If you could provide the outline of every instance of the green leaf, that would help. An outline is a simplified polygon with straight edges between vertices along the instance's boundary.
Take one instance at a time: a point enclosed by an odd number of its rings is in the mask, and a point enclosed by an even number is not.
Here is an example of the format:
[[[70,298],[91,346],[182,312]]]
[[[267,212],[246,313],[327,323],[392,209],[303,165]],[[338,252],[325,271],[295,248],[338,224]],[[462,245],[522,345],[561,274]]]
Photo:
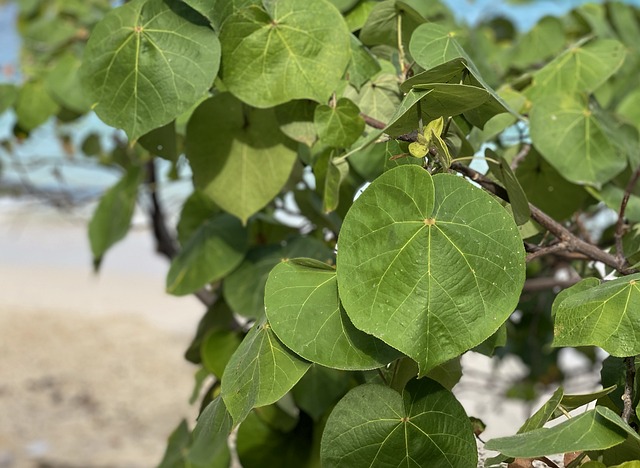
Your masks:
[[[65,53],[58,61],[45,80],[45,85],[52,98],[57,101],[59,105],[79,113],[85,113],[89,110],[91,103],[82,87],[78,72],[82,62],[76,56],[71,53]]]
[[[188,452],[186,458],[191,466],[213,467],[214,466],[228,466],[230,459],[230,453],[227,444],[227,439],[231,431],[232,425],[231,418],[222,399],[219,397],[209,403],[200,415],[193,433],[193,443]]]
[[[525,69],[530,66],[539,64],[549,58],[554,56],[562,50],[565,42],[565,36],[564,27],[560,19],[552,16],[545,16],[534,25],[526,34],[519,38],[518,42],[510,53],[511,59],[511,65],[520,69]]]
[[[570,183],[542,157],[536,149],[532,147],[525,159],[520,162],[516,170],[516,175],[529,201],[536,206],[557,220],[562,220],[571,216],[581,206],[588,196],[583,187]]]
[[[640,291],[638,283],[640,274],[635,274],[603,283],[585,290],[569,295],[555,306],[555,318],[553,346],[581,346],[592,345],[599,346],[612,355],[622,357],[640,354],[640,331],[635,325],[640,319]]]
[[[220,211],[210,199],[200,191],[195,190],[185,201],[182,208],[177,226],[178,239],[181,245],[185,245],[192,236],[202,224],[210,219]]]
[[[346,160],[337,161],[335,157],[328,161],[325,179],[325,186],[323,192],[323,209],[324,213],[329,213],[334,211],[337,209],[339,202],[341,185],[347,177],[349,173],[349,165]]]
[[[177,137],[175,125],[175,121],[172,121],[161,127],[159,127],[140,137],[138,142],[148,151],[152,154],[161,157],[170,161],[177,161],[179,156],[177,144]]]
[[[248,107],[228,93],[223,93],[205,101],[194,112],[187,126],[186,153],[194,173],[194,184],[212,199],[220,207],[239,218],[245,223],[250,216],[262,208],[278,194],[288,179],[297,157],[295,145],[280,132],[273,109],[262,110]]]
[[[126,236],[130,226],[136,203],[138,188],[142,177],[142,173],[139,168],[132,168],[124,175],[122,179],[107,191],[103,196],[94,212],[88,228],[89,238],[94,259],[94,265],[97,270],[99,266],[103,256],[109,248]]]
[[[83,63],[79,71],[86,90],[95,103],[94,110],[105,123],[125,130],[130,139],[134,140],[153,129],[166,124],[187,110],[203,96],[211,85],[218,71],[220,60],[220,47],[217,37],[208,25],[202,23],[202,18],[186,5],[174,0],[133,0],[111,11],[95,27],[85,49]]]
[[[378,368],[387,364],[399,356],[397,351],[387,346],[379,340],[356,329],[350,321],[339,302],[335,269],[317,260],[300,258],[280,263],[271,272],[267,281],[265,292],[265,303],[267,316],[274,332],[283,343],[299,355],[310,361],[332,368],[350,370],[362,370]]]
[[[0,83],[0,114],[3,114],[5,111],[13,106],[18,96],[18,90],[15,85],[11,84],[4,83]]]
[[[211,219],[200,226],[177,256],[173,260],[167,276],[166,289],[168,293],[176,295],[184,295],[192,293],[209,283],[221,279],[240,264],[248,248],[248,237],[247,232],[238,219],[225,213]]]
[[[385,466],[428,466],[468,468],[477,464],[477,449],[470,424],[463,408],[453,395],[435,382],[428,379],[411,380],[401,394],[387,387],[371,384],[361,385],[350,391],[336,406],[328,419],[322,439],[321,450],[322,465],[326,467]]]
[[[223,378],[224,370],[229,360],[240,344],[242,339],[237,332],[225,329],[213,329],[203,337],[200,352],[202,363],[207,370],[213,374],[219,379]]]
[[[632,435],[633,431],[617,414],[607,408],[598,406],[593,410],[583,413],[551,428],[542,428],[509,437],[499,438],[488,441],[484,447],[488,450],[494,450],[511,457],[522,458],[531,458],[569,452],[591,450],[600,450],[613,447],[625,441],[628,435]]]
[[[455,59],[462,58],[466,63],[470,63],[471,61],[466,53],[455,38],[457,33],[441,25],[434,23],[425,23],[417,28],[412,35],[409,49],[412,56],[418,65],[427,70]]]
[[[543,157],[564,177],[573,183],[593,185],[597,187],[610,180],[627,166],[627,159],[616,140],[616,136],[606,115],[589,105],[585,96],[569,94],[546,96],[537,101],[530,114],[530,130],[532,141]]]
[[[503,184],[507,191],[515,220],[517,225],[523,225],[528,221],[531,215],[529,207],[529,203],[522,187],[506,160],[490,149],[485,149],[485,158],[490,158],[499,161],[499,165],[488,159],[486,159],[492,173]]]
[[[360,116],[360,110],[352,101],[346,98],[340,98],[334,106],[324,105],[320,105],[315,108],[314,121],[317,132],[321,142],[327,146],[339,148],[348,148],[361,135],[365,127],[364,119]]]
[[[187,4],[207,18],[218,32],[219,31],[223,23],[233,14],[237,11],[252,5],[260,5],[260,0],[182,0]]]
[[[184,468],[184,453],[188,452],[189,445],[191,442],[191,434],[185,420],[183,419],[169,437],[163,458],[157,468]]]
[[[350,37],[351,41],[351,60],[347,69],[348,80],[356,89],[360,89],[364,83],[365,83],[381,70],[381,66],[377,60],[367,48],[352,34]]]
[[[276,404],[255,409],[250,413],[246,419],[240,426],[237,437],[237,451],[242,468],[286,467],[305,468],[313,468],[314,464],[313,441],[314,425],[310,418],[301,414],[297,421]]]
[[[334,263],[334,253],[324,243],[311,237],[297,237],[282,243],[283,245],[260,246],[251,250],[241,265],[226,278],[223,284],[223,294],[228,303],[235,313],[245,317],[256,319],[264,316],[264,307],[265,285],[270,272],[273,268],[285,259],[299,257],[310,257],[325,263]]]
[[[597,400],[613,392],[617,388],[616,384],[607,388],[594,392],[588,394],[566,395],[562,396],[561,405],[566,409],[564,410],[570,411]]]
[[[294,140],[305,144],[310,147],[315,143],[317,137],[314,122],[314,113],[318,103],[307,100],[294,100],[278,106],[275,109],[275,114],[279,124],[280,129],[285,135]]]
[[[338,86],[350,59],[350,36],[342,15],[325,0],[311,0],[301,3],[295,0],[280,0],[276,2],[263,2],[266,10],[253,6],[235,12],[223,25],[220,34],[222,46],[222,79],[227,88],[241,100],[253,106],[263,108],[277,105],[295,99],[311,99],[324,104]]]
[[[324,367],[314,363],[305,375],[291,391],[297,405],[308,414],[316,421],[320,420],[327,410],[333,406],[348,390],[350,385],[350,377],[348,373],[342,371]]]
[[[28,81],[19,89],[15,105],[15,110],[17,117],[19,126],[28,132],[44,123],[51,117],[59,111],[59,106],[52,98],[47,91],[43,81],[38,80],[36,81]]]
[[[591,93],[601,85],[618,70],[624,61],[626,53],[624,44],[612,39],[596,39],[584,45],[582,41],[572,46],[535,74],[533,78],[533,85],[527,92],[528,97],[537,104],[538,100],[544,99],[551,94],[571,94],[577,92],[586,92]]]
[[[554,414],[564,398],[564,393],[562,387],[559,387],[545,403],[530,417],[529,417],[516,433],[521,434],[542,428],[548,421],[552,419]]]
[[[221,390],[221,395],[236,425],[242,422],[253,408],[268,405],[275,402],[284,396],[300,379],[306,372],[311,364],[303,360],[283,345],[278,339],[271,329],[265,318],[255,323],[228,363],[225,369],[225,377],[222,381]]]
[[[354,88],[349,87],[343,95],[356,103],[362,113],[383,122],[388,122],[394,114],[401,100],[398,84],[398,80],[396,76],[392,74],[381,72],[368,82],[358,91]]]
[[[355,202],[346,217],[338,241],[337,277],[340,297],[347,313],[356,327],[381,339],[419,362],[421,374],[479,344],[493,334],[515,309],[524,280],[524,253],[522,243],[515,224],[507,211],[489,195],[460,178],[449,174],[440,174],[432,177],[420,167],[409,165],[391,169],[373,182]]]

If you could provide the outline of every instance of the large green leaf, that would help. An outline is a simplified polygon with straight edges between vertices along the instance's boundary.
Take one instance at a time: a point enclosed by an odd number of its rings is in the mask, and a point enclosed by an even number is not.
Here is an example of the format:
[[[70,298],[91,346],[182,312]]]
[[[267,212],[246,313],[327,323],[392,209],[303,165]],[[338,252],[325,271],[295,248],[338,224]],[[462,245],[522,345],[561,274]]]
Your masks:
[[[352,34],[350,37],[351,41],[351,51],[352,55],[347,72],[349,82],[359,90],[363,84],[370,79],[382,69],[378,61],[370,51]]]
[[[640,273],[613,280],[566,296],[555,306],[555,329],[553,346],[583,346],[592,345],[599,346],[612,355],[621,357],[640,354],[640,330],[636,325],[640,319]]]
[[[226,300],[235,313],[245,317],[256,319],[264,315],[264,307],[265,285],[270,272],[273,268],[285,259],[299,257],[311,257],[326,263],[334,261],[334,253],[323,242],[311,237],[297,237],[282,243],[281,245],[259,246],[250,251],[241,265],[226,278],[223,284],[223,293]]]
[[[542,428],[508,437],[494,439],[487,442],[485,446],[486,450],[496,450],[510,457],[525,458],[531,458],[569,452],[591,450],[601,450],[615,446],[625,441],[629,435],[638,438],[631,428],[614,412],[607,408],[599,406],[592,410],[581,414],[551,428]]]
[[[573,45],[534,75],[533,86],[527,93],[530,99],[537,103],[538,99],[543,99],[550,94],[558,94],[580,92],[592,92],[601,85],[618,70],[624,61],[626,53],[624,45],[613,39],[596,39],[582,46],[583,42]]]
[[[287,348],[281,343],[271,329],[265,318],[256,322],[227,364],[221,386],[221,395],[236,425],[242,422],[253,408],[268,405],[275,402],[284,396],[298,381],[306,372],[311,364],[302,359]]]
[[[227,439],[231,431],[232,425],[231,417],[224,404],[221,398],[218,397],[207,405],[198,419],[198,422],[193,432],[193,442],[186,456],[189,466],[200,467],[228,466],[230,459],[230,453],[227,443]]]
[[[516,170],[516,176],[530,202],[557,220],[562,220],[571,216],[582,204],[588,196],[584,188],[569,182],[542,157],[536,149],[532,147],[525,159],[520,162]]]
[[[183,295],[192,293],[209,283],[222,278],[240,264],[248,248],[248,237],[247,232],[238,219],[228,214],[221,214],[202,224],[185,245],[178,255],[173,260],[167,276],[166,287],[168,293],[176,295]]]
[[[335,269],[319,261],[310,259],[294,259],[279,264],[271,272],[267,281],[265,292],[266,313],[273,330],[285,345],[304,358],[327,367],[349,370],[363,370],[377,368],[385,365],[401,355],[377,339],[355,328],[340,305],[337,288]]]
[[[352,101],[346,98],[340,98],[334,106],[326,105],[321,105],[316,107],[314,117],[315,126],[321,143],[331,147],[342,148],[348,147],[361,135],[364,130],[365,126],[364,120],[360,116],[360,110]]]
[[[382,122],[388,122],[395,112],[401,100],[398,84],[398,80],[396,76],[385,72],[381,72],[368,82],[358,91],[354,88],[350,87],[345,91],[344,96],[350,99],[357,104],[361,112]]]
[[[530,115],[530,132],[534,144],[544,158],[566,179],[574,183],[598,186],[610,180],[627,166],[627,158],[617,141],[615,131],[611,126],[610,117],[603,115],[600,110],[590,105],[586,96],[568,93],[557,95],[550,95],[540,99],[534,106]]]
[[[536,23],[533,28],[520,38],[510,54],[511,58],[511,65],[521,69],[525,69],[530,66],[538,64],[560,52],[564,46],[565,36],[564,27],[560,19],[552,16],[546,16]]]
[[[296,160],[296,146],[281,133],[273,109],[262,110],[248,107],[228,93],[223,93],[205,101],[194,112],[187,126],[187,156],[193,169],[195,185],[209,196],[222,208],[245,222],[253,214],[262,208],[277,195],[287,181]]]
[[[366,466],[373,467],[428,466],[469,468],[477,465],[477,449],[470,424],[463,408],[451,393],[435,382],[425,378],[410,381],[401,394],[387,387],[372,384],[362,385],[353,389],[336,405],[327,422],[321,445],[321,459],[324,467],[355,467]]]
[[[105,123],[125,130],[130,139],[134,140],[151,130],[166,124],[188,109],[202,97],[211,85],[217,73],[220,61],[220,46],[216,35],[197,13],[183,3],[173,0],[133,0],[111,11],[94,29],[85,50],[83,62],[80,71],[87,93],[95,103],[94,110]]]
[[[340,297],[347,313],[356,327],[381,339],[419,362],[421,374],[479,344],[493,334],[515,309],[524,281],[524,251],[516,226],[508,212],[489,195],[461,178],[447,174],[431,176],[419,166],[401,166],[390,170],[374,181],[355,202],[346,217],[338,241],[337,275]]]
[[[129,230],[136,203],[138,188],[142,178],[142,171],[138,168],[131,168],[123,178],[103,195],[89,223],[88,231],[91,248],[93,255],[95,268],[99,266],[103,256],[110,247],[125,237]]]
[[[86,92],[82,89],[78,71],[81,65],[81,61],[72,53],[65,53],[58,61],[45,80],[45,85],[49,93],[61,106],[79,113],[85,113],[89,110],[91,103],[87,97]]]
[[[280,0],[276,2],[263,2],[265,10],[254,5],[238,11],[223,24],[220,34],[222,46],[222,79],[230,91],[239,98],[256,107],[266,108],[295,99],[311,99],[324,104],[337,87],[350,60],[350,35],[343,18],[337,10],[325,0],[309,0],[301,3],[295,0]]]

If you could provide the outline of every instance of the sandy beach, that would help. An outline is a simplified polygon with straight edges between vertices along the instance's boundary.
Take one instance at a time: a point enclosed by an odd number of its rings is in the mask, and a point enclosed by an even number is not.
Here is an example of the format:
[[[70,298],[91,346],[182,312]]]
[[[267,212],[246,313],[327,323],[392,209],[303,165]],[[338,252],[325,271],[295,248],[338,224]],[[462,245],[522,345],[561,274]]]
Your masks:
[[[150,467],[160,462],[168,435],[184,416],[192,422],[198,408],[188,405],[195,368],[181,357],[204,310],[194,298],[174,298],[164,293],[164,276],[169,264],[155,254],[147,231],[139,228],[107,255],[100,275],[92,274],[90,252],[83,222],[46,209],[3,206],[0,217],[0,421],[0,467]]]

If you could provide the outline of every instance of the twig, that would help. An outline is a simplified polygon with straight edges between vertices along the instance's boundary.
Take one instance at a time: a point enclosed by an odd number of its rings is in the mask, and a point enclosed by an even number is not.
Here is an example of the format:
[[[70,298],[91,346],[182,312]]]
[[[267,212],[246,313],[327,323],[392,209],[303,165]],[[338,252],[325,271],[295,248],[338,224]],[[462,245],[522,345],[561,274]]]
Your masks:
[[[541,247],[535,246],[537,247],[534,251],[530,251],[526,257],[526,261],[529,262],[539,257],[550,254],[565,250],[568,248],[565,242],[559,242],[552,245],[545,247]],[[526,244],[525,246],[526,250],[528,250]]]
[[[386,124],[372,117],[362,113],[360,113],[361,118],[362,117],[366,124],[374,128],[382,130],[382,129],[386,128]]]
[[[548,465],[551,468],[561,468],[557,464],[548,458],[544,456],[536,458],[536,460],[541,461]]]
[[[626,187],[621,203],[620,207],[614,235],[616,250],[616,255],[620,268],[624,268],[626,264],[626,260],[624,256],[622,238],[624,234],[624,217],[627,205],[632,191],[640,176],[640,165],[633,174]]]
[[[536,278],[530,278],[525,281],[523,289],[523,292],[534,292],[547,290],[552,289],[558,287],[562,289],[565,289],[572,286],[578,282],[581,278],[577,278],[565,280],[561,280],[551,277],[540,277]]]
[[[511,162],[510,167],[513,171],[515,171],[520,163],[523,161],[530,151],[531,149],[531,144],[526,143],[528,144],[524,144],[520,150]]]
[[[623,403],[623,411],[621,416],[624,421],[628,423],[633,412],[633,393],[636,373],[635,364],[635,355],[630,357],[625,357],[624,360],[626,367],[626,376],[624,390],[622,397]]]

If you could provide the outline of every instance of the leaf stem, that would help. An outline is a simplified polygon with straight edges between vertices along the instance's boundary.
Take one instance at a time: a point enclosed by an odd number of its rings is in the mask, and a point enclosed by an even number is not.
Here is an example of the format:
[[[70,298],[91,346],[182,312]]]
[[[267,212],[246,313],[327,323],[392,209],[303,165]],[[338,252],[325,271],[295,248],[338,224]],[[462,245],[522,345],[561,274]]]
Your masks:
[[[401,78],[404,82],[406,70],[405,55],[404,49],[402,41],[402,16],[399,12],[397,15],[397,39],[399,55],[399,64],[401,72]]]
[[[467,160],[480,159],[484,159],[488,161],[490,161],[496,164],[500,164],[500,162],[492,158],[484,156],[480,157],[481,156],[467,156],[463,157],[460,157],[452,159],[451,163]]]

